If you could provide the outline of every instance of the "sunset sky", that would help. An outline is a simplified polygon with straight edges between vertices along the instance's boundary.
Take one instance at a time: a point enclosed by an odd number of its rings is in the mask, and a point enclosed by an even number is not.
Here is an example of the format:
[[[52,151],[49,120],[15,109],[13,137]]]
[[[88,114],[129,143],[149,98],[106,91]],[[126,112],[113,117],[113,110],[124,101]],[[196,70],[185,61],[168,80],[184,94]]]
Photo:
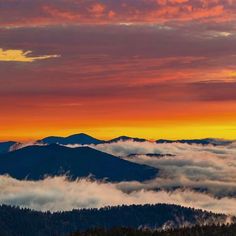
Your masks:
[[[60,135],[64,136],[74,133],[84,132],[99,138],[106,139],[121,135],[137,136],[152,139],[165,138],[172,139],[213,137],[220,138],[236,139],[236,0],[67,0],[0,0],[0,140],[31,140],[50,135]]]

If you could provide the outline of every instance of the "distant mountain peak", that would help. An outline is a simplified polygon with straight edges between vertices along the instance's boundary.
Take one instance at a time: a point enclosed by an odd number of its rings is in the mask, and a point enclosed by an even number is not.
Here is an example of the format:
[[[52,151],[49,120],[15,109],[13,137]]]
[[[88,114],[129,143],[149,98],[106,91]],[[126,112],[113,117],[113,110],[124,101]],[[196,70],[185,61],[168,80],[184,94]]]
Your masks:
[[[174,140],[170,140],[162,139],[156,140],[156,143],[162,144],[163,143],[174,143],[191,144],[189,145],[193,144],[208,145],[220,146],[221,145],[228,145],[232,143],[232,141],[230,140],[217,139],[211,138],[206,138],[202,139],[186,139]]]
[[[39,143],[48,144],[52,144],[54,143],[63,145],[67,145],[71,144],[71,145],[75,144],[86,145],[94,144],[95,145],[105,143],[111,143],[121,141],[127,141],[144,142],[148,140],[140,138],[125,136],[125,135],[117,137],[113,139],[106,141],[97,139],[85,133],[77,133],[79,134],[74,134],[66,137],[54,136],[50,136],[38,141]]]
[[[94,138],[92,136],[85,133],[76,133],[78,134],[73,134],[66,137],[66,138],[79,137],[83,137]]]
[[[139,142],[143,142],[147,141],[146,139],[138,138],[131,137],[127,136],[121,136],[117,137],[106,142],[109,143],[121,141],[132,141]]]
[[[38,141],[39,142],[45,144],[53,144],[53,143],[65,145],[70,145],[77,144],[84,145],[95,144],[99,144],[104,142],[105,141],[94,138],[91,136],[84,133],[77,133],[79,134],[74,134],[66,137],[54,136],[50,136]]]

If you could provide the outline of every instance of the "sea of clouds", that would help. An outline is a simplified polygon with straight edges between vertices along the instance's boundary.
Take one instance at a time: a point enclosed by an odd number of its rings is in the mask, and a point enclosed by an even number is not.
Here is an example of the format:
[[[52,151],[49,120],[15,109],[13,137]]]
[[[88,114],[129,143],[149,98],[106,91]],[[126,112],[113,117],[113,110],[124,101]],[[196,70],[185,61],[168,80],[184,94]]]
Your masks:
[[[158,177],[156,179],[144,184],[144,185],[150,189],[157,188],[167,189],[178,188],[186,188],[197,189],[211,194],[218,197],[236,196],[236,143],[232,143],[228,145],[221,146],[193,144],[171,143],[160,144],[147,142],[140,143],[136,142],[128,141],[108,144],[101,144],[93,147],[99,150],[115,155],[130,161],[155,167],[160,170]],[[155,154],[161,154],[165,156],[160,156],[162,157],[145,155],[150,153]],[[137,154],[130,157],[129,154]]]
[[[129,205],[133,204],[162,203],[176,204],[188,207],[198,208],[219,213],[223,213],[236,215],[236,142],[221,146],[173,143],[160,144],[149,142],[120,141],[115,143],[108,143],[96,145],[91,145],[92,148],[115,155],[130,161],[155,167],[159,169],[159,175],[154,179],[143,182],[136,181],[112,183],[91,180],[89,179],[79,179],[75,181],[71,181],[64,176],[48,178],[40,181],[21,181],[14,179],[9,176],[0,176],[0,203],[25,207],[37,210],[47,211],[48,210],[53,211],[70,210],[76,208],[99,208],[105,206],[112,206],[124,204]],[[150,156],[149,153],[156,154],[162,154],[162,156]],[[75,148],[80,145],[68,146]]]
[[[80,208],[98,208],[106,206],[113,206],[125,204],[127,205],[138,204],[146,204],[165,203],[174,204],[202,209],[219,213],[233,214],[236,215],[236,199],[226,197],[219,199],[207,194],[189,190],[180,190],[180,189],[168,192],[169,191],[155,191],[142,189],[128,192],[122,191],[122,188],[129,189],[129,183],[105,183],[93,181],[87,179],[83,179],[75,181],[70,181],[64,176],[49,178],[39,181],[20,181],[7,176],[0,176],[0,200],[1,204],[13,205],[30,208],[41,211],[65,211]]]

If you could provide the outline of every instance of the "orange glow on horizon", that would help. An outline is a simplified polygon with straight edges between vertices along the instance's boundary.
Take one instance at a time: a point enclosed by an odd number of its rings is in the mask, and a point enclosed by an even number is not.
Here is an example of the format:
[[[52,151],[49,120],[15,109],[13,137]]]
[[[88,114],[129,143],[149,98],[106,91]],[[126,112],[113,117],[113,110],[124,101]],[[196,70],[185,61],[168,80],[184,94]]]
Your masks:
[[[80,127],[76,125],[70,125],[78,128],[69,127],[65,129],[61,129],[58,127],[54,127],[50,125],[43,127],[41,126],[36,129],[34,127],[20,128],[19,127],[10,130],[6,130],[1,134],[0,139],[2,141],[12,140],[25,142],[29,141],[33,141],[49,136],[61,136],[65,137],[74,134],[81,133],[85,133],[99,139],[108,140],[122,135],[133,137],[144,138],[148,140],[167,139],[173,140],[180,139],[190,139],[213,138],[218,138],[236,140],[236,122],[227,123],[223,122],[219,123],[215,122],[194,123],[184,122],[176,124],[176,122],[168,122],[164,123],[160,122],[159,125],[155,124],[151,124],[148,126],[141,124],[139,126],[134,124],[119,126],[109,126],[109,125],[89,127]]]

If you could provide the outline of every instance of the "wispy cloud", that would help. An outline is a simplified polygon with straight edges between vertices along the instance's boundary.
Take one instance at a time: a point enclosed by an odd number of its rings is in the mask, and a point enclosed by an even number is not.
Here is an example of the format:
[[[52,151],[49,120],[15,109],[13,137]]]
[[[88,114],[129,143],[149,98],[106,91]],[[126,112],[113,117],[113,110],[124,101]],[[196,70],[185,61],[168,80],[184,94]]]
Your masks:
[[[128,190],[155,189],[172,190],[177,188],[182,189],[189,189],[194,190],[196,189],[201,192],[205,192],[216,197],[226,197],[231,196],[236,197],[236,147],[234,142],[228,145],[217,146],[209,145],[191,145],[179,143],[160,144],[149,142],[144,142],[142,143],[130,141],[123,142],[121,141],[116,143],[93,145],[91,146],[97,149],[120,157],[130,161],[155,167],[160,170],[158,178],[148,182],[128,184]],[[151,153],[154,154],[172,154],[169,155],[158,157],[147,155]],[[122,183],[120,186],[122,190],[126,190],[126,184]],[[128,156],[131,154],[135,154],[137,155]]]
[[[4,49],[18,49],[22,50],[21,54],[30,50],[34,52],[24,57],[34,57],[52,55],[62,55],[61,58],[34,60],[39,63],[9,63],[1,62],[0,69],[0,105],[4,116],[0,116],[0,121],[9,132],[1,134],[7,137],[29,123],[32,129],[23,130],[25,134],[35,135],[40,130],[41,135],[47,135],[49,131],[55,132],[65,126],[72,130],[81,129],[85,132],[89,124],[90,130],[101,129],[105,137],[124,134],[139,136],[148,135],[154,137],[176,138],[209,136],[233,138],[235,132],[225,131],[235,125],[236,96],[235,91],[236,86],[234,73],[236,61],[235,32],[235,25],[228,23],[203,25],[196,22],[192,24],[164,26],[154,25],[147,26],[143,25],[130,27],[118,25],[89,25],[71,26],[6,29],[1,29],[0,47]],[[77,104],[81,103],[80,110],[70,106],[63,107],[59,104]],[[101,127],[101,123],[106,123],[106,127]],[[16,109],[20,109],[16,116]],[[14,128],[9,128],[14,123]],[[224,34],[230,34],[227,38]]]
[[[15,206],[25,207],[41,211],[62,211],[80,208],[98,208],[106,206],[141,204],[152,204],[161,203],[174,204],[221,213],[232,214],[236,215],[236,199],[227,197],[219,199],[207,194],[189,190],[162,191],[140,190],[127,193],[119,189],[118,184],[104,183],[91,181],[87,179],[83,179],[71,182],[64,177],[47,178],[41,181],[19,181],[6,176],[0,176],[0,183],[1,190],[0,195],[0,204],[17,205]]]
[[[0,49],[0,61],[9,62],[33,62],[37,60],[43,60],[47,59],[60,57],[60,55],[50,55],[36,56],[32,56],[32,51],[27,51],[12,49],[5,50],[1,48]]]

